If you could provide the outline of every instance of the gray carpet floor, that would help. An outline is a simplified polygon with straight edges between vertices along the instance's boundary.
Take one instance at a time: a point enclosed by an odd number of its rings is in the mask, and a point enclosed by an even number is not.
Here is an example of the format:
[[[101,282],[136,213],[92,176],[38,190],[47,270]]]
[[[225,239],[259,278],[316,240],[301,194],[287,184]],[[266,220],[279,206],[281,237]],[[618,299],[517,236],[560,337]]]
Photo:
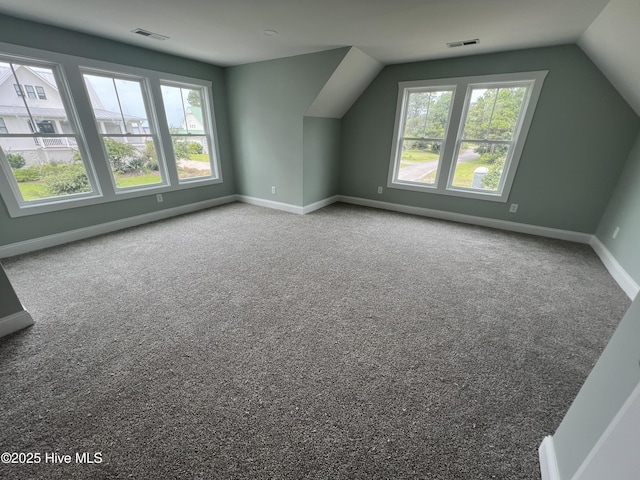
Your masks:
[[[36,321],[35,326],[0,340],[0,450],[41,453],[40,465],[0,465],[0,478],[15,479],[539,479],[537,448],[544,436],[553,433],[630,303],[589,246],[336,203],[306,216],[302,216],[236,203],[17,257],[2,260],[17,293]],[[72,454],[71,465],[45,463],[45,453]],[[75,452],[100,453],[101,463],[76,464]]]

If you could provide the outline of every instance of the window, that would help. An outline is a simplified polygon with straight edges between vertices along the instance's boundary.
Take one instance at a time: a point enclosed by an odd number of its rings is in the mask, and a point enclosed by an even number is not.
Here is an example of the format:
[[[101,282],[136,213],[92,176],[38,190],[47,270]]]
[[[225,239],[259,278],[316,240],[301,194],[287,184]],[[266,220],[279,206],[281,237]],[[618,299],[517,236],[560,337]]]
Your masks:
[[[97,194],[96,182],[80,139],[78,124],[72,110],[67,109],[68,101],[61,72],[56,65],[36,62],[6,60],[0,59],[0,78],[11,78],[15,83],[17,93],[23,85],[28,95],[21,95],[18,101],[13,97],[0,93],[0,113],[5,109],[11,112],[11,118],[7,117],[11,130],[10,134],[4,119],[0,134],[0,169],[5,175],[8,184],[0,184],[5,189],[13,192],[18,207],[48,203],[65,199],[90,197]],[[25,83],[39,79],[45,80],[56,88],[60,95],[60,103],[56,109],[42,109],[33,104],[35,94],[31,86]],[[70,128],[66,134],[57,134],[55,124],[66,121]],[[13,203],[6,201],[8,207]]]
[[[16,217],[208,185],[222,182],[219,160],[210,81],[15,46],[3,44],[0,56],[0,193],[10,215]]]
[[[32,85],[24,85],[28,98],[33,99],[37,98],[36,97],[35,91]]]
[[[35,86],[36,91],[39,99],[44,100],[48,99],[47,98],[44,88],[41,86]]]
[[[163,159],[158,156],[158,140],[153,120],[149,114],[148,101],[148,91],[144,79],[133,77],[121,77],[112,73],[94,72],[84,72],[83,76],[90,98],[97,128],[103,143],[104,152],[109,161],[116,189],[138,188],[167,183]]]
[[[217,163],[212,136],[211,121],[207,114],[209,101],[206,90],[199,86],[164,82],[161,87],[165,112],[169,127],[178,175],[180,182],[195,181],[204,178],[217,177]]]
[[[395,130],[389,176],[388,187],[507,202],[526,136],[546,72],[527,72],[523,73],[477,77],[469,77],[419,82],[404,82],[400,84]]]

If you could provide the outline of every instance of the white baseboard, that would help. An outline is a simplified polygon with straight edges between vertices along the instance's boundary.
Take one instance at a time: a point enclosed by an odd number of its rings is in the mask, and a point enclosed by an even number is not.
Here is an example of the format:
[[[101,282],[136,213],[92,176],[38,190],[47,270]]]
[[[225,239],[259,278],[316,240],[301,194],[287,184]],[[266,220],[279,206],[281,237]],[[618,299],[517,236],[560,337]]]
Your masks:
[[[342,202],[422,216],[488,227],[504,230],[535,235],[587,244],[591,241],[592,235],[584,233],[520,223],[507,221],[437,210],[421,207],[410,206],[385,202],[354,197],[339,195],[337,200]]]
[[[30,326],[34,324],[34,322],[31,316],[28,311],[22,309],[22,311],[14,313],[10,315],[0,318],[0,337],[8,335],[22,329]]]
[[[624,269],[600,240],[594,235],[591,240],[590,244],[609,272],[619,285],[633,302],[640,290],[640,287],[628,273]]]
[[[541,474],[541,480],[560,480],[560,475],[558,469],[554,444],[552,436],[546,436],[539,447],[539,458]]]
[[[218,198],[166,209],[91,226],[60,233],[14,243],[0,247],[0,258],[4,258],[59,245],[123,229],[196,211],[236,201],[236,194]]]
[[[303,207],[290,204],[286,203],[279,202],[243,195],[236,195],[237,200],[244,203],[255,205],[278,210],[299,214],[305,213]]]
[[[334,195],[336,196],[329,197],[314,203],[307,205],[303,207],[303,215],[325,207],[339,201],[339,195]]]

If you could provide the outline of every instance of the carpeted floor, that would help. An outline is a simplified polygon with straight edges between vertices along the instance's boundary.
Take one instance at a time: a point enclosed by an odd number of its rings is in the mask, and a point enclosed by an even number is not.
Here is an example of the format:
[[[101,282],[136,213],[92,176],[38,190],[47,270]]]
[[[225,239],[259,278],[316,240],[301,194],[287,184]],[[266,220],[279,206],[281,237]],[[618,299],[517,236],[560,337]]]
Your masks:
[[[340,204],[302,216],[236,203],[2,261],[18,294],[37,322],[33,327],[0,340],[0,450],[41,453],[40,465],[0,465],[2,479],[507,479],[539,479],[537,448],[544,436],[553,433],[630,303],[589,246]],[[71,454],[71,464],[51,464],[45,454]],[[85,452],[102,463],[78,464],[75,453]]]

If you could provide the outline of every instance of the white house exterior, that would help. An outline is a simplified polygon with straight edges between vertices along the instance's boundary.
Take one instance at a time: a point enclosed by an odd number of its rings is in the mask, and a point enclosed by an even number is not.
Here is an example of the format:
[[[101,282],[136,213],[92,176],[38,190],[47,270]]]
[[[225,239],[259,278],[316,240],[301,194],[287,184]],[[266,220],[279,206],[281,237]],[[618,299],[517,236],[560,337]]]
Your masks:
[[[0,145],[5,153],[17,153],[23,156],[28,166],[57,161],[70,162],[78,148],[73,129],[67,115],[55,79],[50,70],[13,63],[15,76],[7,63],[0,63],[0,134],[31,134],[35,132],[46,134],[72,134],[67,137],[16,137],[6,136],[0,137]],[[109,134],[122,134],[127,133],[125,129],[135,133],[144,133],[143,119],[125,115],[126,128],[120,112],[112,112],[104,109],[98,97],[88,84],[89,91],[100,133]]]

